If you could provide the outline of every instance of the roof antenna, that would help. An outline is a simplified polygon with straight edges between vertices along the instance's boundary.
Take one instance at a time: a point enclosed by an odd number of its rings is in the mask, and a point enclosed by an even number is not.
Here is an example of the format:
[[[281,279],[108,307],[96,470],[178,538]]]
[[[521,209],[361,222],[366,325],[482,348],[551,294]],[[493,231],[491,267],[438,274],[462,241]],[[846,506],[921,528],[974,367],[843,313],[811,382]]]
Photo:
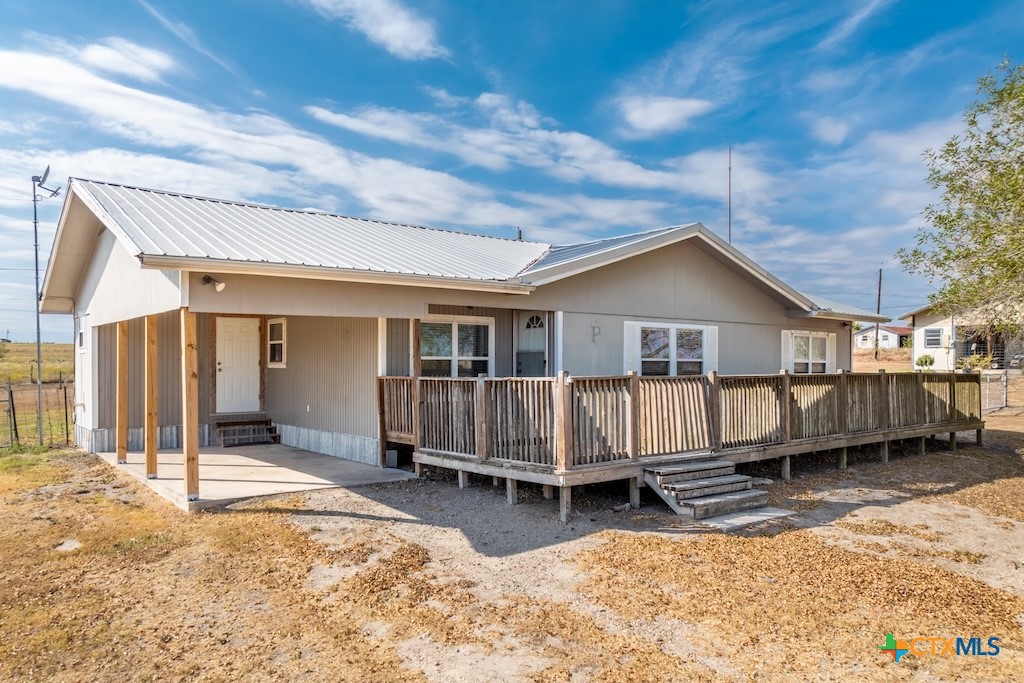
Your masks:
[[[522,232],[522,228],[521,227],[517,227],[517,234],[516,241],[522,241],[523,239]]]
[[[731,154],[731,145],[728,149],[728,242],[731,246],[732,240],[732,216],[731,193],[732,177]]]
[[[39,267],[38,212],[37,208],[38,200],[43,198],[37,192],[37,188],[50,193],[50,199],[59,195],[60,187],[53,189],[44,186],[50,172],[49,164],[41,176],[32,176],[33,225],[35,260],[35,299],[34,306],[36,322],[36,373],[37,395],[37,421],[39,444],[44,444],[43,420],[41,345],[40,308],[41,297]]]

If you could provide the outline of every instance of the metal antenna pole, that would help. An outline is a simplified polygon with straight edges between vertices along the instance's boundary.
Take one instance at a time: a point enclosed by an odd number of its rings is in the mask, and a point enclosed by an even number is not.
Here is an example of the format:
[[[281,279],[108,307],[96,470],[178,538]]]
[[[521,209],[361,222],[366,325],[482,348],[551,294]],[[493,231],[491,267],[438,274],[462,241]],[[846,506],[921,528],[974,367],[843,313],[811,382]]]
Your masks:
[[[731,145],[728,149],[728,241],[731,246],[732,240],[732,218],[731,195],[731,173],[732,169],[731,164]]]
[[[43,428],[43,410],[41,364],[41,332],[39,302],[40,298],[38,221],[37,205],[38,197],[36,190],[37,186],[41,181],[38,176],[32,176],[33,211],[35,266],[35,298],[34,305],[36,325],[36,365],[38,438],[40,447],[44,445]]]

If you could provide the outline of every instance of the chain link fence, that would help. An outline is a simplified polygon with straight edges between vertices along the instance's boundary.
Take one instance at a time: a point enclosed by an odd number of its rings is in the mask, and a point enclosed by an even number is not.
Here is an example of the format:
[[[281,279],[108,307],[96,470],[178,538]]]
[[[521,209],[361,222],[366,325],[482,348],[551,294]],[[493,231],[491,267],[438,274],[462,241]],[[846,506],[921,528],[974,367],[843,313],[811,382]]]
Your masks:
[[[0,447],[23,446],[35,446],[40,444],[38,420],[39,412],[37,386],[33,384],[0,385]],[[74,445],[73,405],[74,395],[73,383],[61,380],[42,384],[42,421],[43,425],[42,444],[49,446]]]
[[[982,404],[983,412],[991,412],[1003,409],[1024,409],[1024,377],[1020,370],[983,371],[981,379]]]

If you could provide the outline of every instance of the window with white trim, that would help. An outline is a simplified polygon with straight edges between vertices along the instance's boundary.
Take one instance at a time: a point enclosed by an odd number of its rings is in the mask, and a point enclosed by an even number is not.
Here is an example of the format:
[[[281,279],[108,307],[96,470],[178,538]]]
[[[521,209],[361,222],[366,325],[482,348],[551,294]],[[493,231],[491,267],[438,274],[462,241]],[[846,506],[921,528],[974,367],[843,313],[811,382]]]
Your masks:
[[[458,318],[454,319],[431,319],[420,322],[420,360],[422,377],[475,377],[480,374],[493,376],[494,318]]]
[[[280,318],[278,319],[272,319],[267,321],[267,368],[285,368],[287,359],[287,342],[286,319]]]
[[[643,376],[674,376],[699,375],[717,369],[717,327],[687,324],[635,322],[625,322],[625,371],[632,370]]]
[[[835,372],[836,366],[836,334],[827,332],[786,330],[782,332],[782,340],[783,354],[782,362],[783,368],[794,374],[819,374]]]
[[[926,328],[924,331],[924,348],[940,348],[942,345],[942,328]]]

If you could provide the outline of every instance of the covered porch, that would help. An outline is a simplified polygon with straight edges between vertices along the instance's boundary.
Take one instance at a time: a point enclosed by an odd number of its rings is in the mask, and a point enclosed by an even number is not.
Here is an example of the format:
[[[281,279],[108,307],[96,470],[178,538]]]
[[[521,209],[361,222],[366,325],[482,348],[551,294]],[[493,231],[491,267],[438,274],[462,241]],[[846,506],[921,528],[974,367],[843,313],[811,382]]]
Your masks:
[[[98,454],[104,461],[142,482],[150,489],[179,508],[188,512],[225,506],[234,502],[259,497],[337,487],[345,487],[392,482],[415,478],[413,473],[403,470],[381,468],[278,444],[262,444],[228,448],[213,446],[200,447],[198,454],[198,477],[203,483],[203,498],[191,500],[186,494],[185,480],[186,474],[185,459],[180,449],[159,450],[156,455],[159,477],[147,477],[146,453],[136,451],[127,452],[121,462],[116,452],[104,452]]]

